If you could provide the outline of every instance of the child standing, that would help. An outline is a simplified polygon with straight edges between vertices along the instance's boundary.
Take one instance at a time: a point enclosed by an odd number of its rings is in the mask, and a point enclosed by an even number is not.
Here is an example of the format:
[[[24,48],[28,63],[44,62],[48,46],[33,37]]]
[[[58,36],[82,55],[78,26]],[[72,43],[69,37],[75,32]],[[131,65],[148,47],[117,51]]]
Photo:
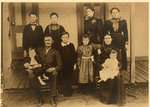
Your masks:
[[[60,50],[60,52],[62,60],[63,70],[62,68],[63,82],[63,93],[65,97],[69,97],[72,96],[72,92],[71,88],[72,82],[72,77],[74,65],[76,61],[75,58],[76,60],[75,49],[73,44],[69,42],[69,33],[67,32],[63,32],[62,35],[61,39],[62,39]]]
[[[110,58],[107,58],[103,64],[101,65],[104,67],[100,72],[99,70],[100,78],[99,82],[102,81],[106,81],[108,79],[114,79],[114,77],[118,75],[119,71],[119,63],[117,59],[117,51],[115,50],[111,50],[110,54]]]
[[[40,61],[36,53],[36,52],[35,48],[31,48],[33,47],[29,48],[28,53],[29,55],[30,56],[26,58],[26,63],[24,65],[26,69],[27,67],[27,72],[28,70],[30,76],[31,73],[35,73],[34,74],[38,79],[41,85],[45,85],[46,83],[42,81],[41,77],[42,75],[43,74],[43,76],[46,80],[47,79],[49,78],[45,76],[45,74],[42,73],[42,71],[43,71],[41,66],[42,66],[40,63]]]
[[[40,25],[36,22],[38,17],[36,12],[32,12],[29,14],[30,22],[30,23],[24,27],[23,36],[23,43],[24,57],[26,57],[28,52],[28,50],[31,46],[32,47],[36,48],[44,45],[43,29],[41,25]]]
[[[80,86],[81,84],[81,89],[83,93],[83,94],[87,94],[88,92],[89,84],[93,82],[93,76],[94,72],[93,67],[94,58],[93,55],[93,50],[91,45],[89,45],[90,39],[90,37],[85,35],[84,35],[82,39],[83,45],[80,46],[80,48],[79,46],[77,51],[78,55],[77,62],[79,70],[79,83],[81,83]]]

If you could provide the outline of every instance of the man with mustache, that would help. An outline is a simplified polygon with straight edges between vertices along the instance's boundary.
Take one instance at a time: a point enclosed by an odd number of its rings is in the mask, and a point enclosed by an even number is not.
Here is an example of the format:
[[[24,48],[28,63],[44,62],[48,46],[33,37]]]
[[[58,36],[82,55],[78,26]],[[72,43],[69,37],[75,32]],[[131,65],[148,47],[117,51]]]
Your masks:
[[[43,72],[47,73],[46,74],[46,76],[50,77],[49,78],[51,91],[50,92],[50,100],[52,107],[56,107],[55,96],[56,98],[57,90],[57,85],[58,77],[58,73],[61,69],[62,68],[62,64],[61,57],[58,51],[54,49],[53,49],[52,45],[54,41],[51,35],[46,35],[44,38],[44,40],[45,46],[37,48],[37,52],[41,61],[42,66],[43,70]],[[34,88],[38,96],[40,96],[38,102],[40,103],[37,105],[42,105],[44,100],[43,99],[42,95],[40,91],[40,85],[35,85],[40,83],[38,82],[40,81],[36,81],[32,82],[34,84],[31,84]],[[34,77],[36,76],[32,76],[31,78],[30,76],[30,80],[38,80]]]

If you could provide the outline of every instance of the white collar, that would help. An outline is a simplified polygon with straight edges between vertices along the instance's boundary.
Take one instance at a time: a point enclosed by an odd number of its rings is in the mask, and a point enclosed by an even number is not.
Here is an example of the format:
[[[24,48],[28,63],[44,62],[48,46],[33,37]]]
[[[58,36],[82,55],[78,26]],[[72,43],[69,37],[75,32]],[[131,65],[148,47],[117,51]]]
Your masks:
[[[61,44],[63,47],[69,45],[71,43],[69,42],[66,44],[62,42],[61,43]]]

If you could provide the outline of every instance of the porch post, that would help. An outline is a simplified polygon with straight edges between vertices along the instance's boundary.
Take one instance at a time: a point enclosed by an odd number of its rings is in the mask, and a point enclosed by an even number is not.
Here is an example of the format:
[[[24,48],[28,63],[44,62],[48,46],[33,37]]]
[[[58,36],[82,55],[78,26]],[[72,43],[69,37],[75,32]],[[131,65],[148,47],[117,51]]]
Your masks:
[[[130,48],[131,49],[130,56],[130,79],[131,83],[135,83],[135,3],[131,3],[130,8],[130,32],[131,36],[130,45],[131,43]]]
[[[82,3],[78,3],[76,4],[77,8],[76,6],[77,10],[76,8],[77,14],[77,23],[78,37],[78,46],[82,45],[81,44],[82,37],[84,33],[84,4]]]

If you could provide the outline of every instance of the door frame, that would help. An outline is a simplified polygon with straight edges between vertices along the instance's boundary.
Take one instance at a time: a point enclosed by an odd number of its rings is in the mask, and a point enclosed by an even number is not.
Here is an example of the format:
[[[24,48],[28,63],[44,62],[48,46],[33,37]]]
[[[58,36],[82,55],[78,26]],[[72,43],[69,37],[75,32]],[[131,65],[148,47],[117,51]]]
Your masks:
[[[8,4],[9,16],[9,23],[10,35],[11,47],[12,61],[15,60],[20,60],[24,59],[23,55],[23,51],[22,47],[17,47],[16,40],[16,33],[22,33],[23,36],[23,31],[26,24],[26,9],[25,2],[20,2],[21,4],[21,13],[22,25],[16,25],[15,20],[16,19],[15,14],[15,3],[10,3]],[[38,3],[32,3],[32,11],[36,11],[37,13],[39,12]]]

